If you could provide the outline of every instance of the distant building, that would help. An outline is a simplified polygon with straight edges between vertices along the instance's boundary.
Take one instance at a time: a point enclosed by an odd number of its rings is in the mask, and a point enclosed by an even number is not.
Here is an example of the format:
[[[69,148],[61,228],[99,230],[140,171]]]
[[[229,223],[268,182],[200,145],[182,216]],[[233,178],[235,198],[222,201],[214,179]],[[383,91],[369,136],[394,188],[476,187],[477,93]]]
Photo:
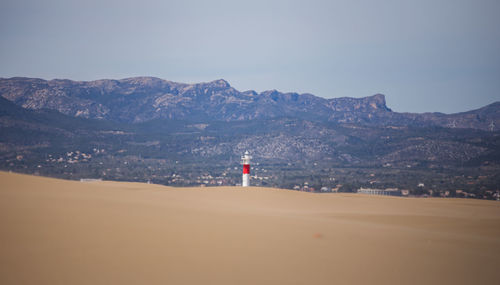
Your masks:
[[[382,189],[364,188],[359,188],[357,191],[357,193],[363,194],[378,195],[386,195],[385,192],[386,191]]]
[[[323,192],[331,192],[331,189],[328,187],[327,187],[323,186],[325,187],[321,187],[320,191]]]
[[[308,182],[305,182],[303,188],[301,188],[305,191],[309,191],[309,189]]]
[[[362,187],[357,190],[357,193],[363,194],[376,195],[396,196],[400,196],[402,192],[397,189],[390,189],[392,188],[386,189],[382,189],[364,188]]]
[[[103,180],[101,178],[97,179],[83,178],[82,179],[81,177],[80,182],[99,182]]]

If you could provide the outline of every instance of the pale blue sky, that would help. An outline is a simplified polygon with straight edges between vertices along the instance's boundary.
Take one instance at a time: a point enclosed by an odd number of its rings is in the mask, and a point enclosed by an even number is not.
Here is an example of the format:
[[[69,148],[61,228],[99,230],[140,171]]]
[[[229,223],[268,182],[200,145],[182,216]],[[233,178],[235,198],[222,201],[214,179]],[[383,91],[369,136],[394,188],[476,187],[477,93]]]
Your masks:
[[[262,91],[270,89],[308,93],[327,98],[348,96],[363,97],[378,93],[386,94],[389,107],[396,111],[421,112],[425,111],[456,112],[470,110],[500,100],[500,0],[474,0],[364,1],[360,0],[330,1],[217,1],[89,0],[83,1],[61,0],[0,0],[0,77],[27,76],[47,79],[66,78],[77,80],[89,80],[105,78],[123,78],[141,75],[152,76],[180,82],[198,82],[224,78],[236,89]]]

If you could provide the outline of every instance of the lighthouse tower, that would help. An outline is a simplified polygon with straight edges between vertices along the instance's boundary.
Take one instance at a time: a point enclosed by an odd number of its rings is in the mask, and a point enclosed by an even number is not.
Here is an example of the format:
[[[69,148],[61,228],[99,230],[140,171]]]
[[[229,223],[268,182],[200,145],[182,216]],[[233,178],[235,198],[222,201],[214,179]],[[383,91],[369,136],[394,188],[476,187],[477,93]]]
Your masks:
[[[243,166],[242,185],[244,187],[248,187],[250,184],[250,161],[252,157],[250,156],[248,151],[246,151],[244,155],[241,158]]]

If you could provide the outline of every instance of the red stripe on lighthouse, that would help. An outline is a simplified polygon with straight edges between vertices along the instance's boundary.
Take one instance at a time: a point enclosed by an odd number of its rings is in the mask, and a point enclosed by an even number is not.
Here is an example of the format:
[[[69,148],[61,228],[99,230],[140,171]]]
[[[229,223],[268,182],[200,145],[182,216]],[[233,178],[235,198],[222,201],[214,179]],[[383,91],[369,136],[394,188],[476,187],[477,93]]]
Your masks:
[[[244,164],[243,167],[243,174],[250,174],[250,165],[248,164]]]

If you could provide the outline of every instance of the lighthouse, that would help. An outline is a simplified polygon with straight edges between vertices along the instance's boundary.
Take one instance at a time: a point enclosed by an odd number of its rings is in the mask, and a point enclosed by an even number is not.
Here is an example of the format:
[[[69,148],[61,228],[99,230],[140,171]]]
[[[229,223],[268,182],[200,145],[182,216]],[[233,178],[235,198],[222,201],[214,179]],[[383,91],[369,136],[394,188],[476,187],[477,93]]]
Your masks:
[[[250,161],[252,157],[250,156],[248,151],[246,151],[244,155],[241,158],[243,166],[242,182],[242,186],[244,187],[248,187],[250,184]]]

